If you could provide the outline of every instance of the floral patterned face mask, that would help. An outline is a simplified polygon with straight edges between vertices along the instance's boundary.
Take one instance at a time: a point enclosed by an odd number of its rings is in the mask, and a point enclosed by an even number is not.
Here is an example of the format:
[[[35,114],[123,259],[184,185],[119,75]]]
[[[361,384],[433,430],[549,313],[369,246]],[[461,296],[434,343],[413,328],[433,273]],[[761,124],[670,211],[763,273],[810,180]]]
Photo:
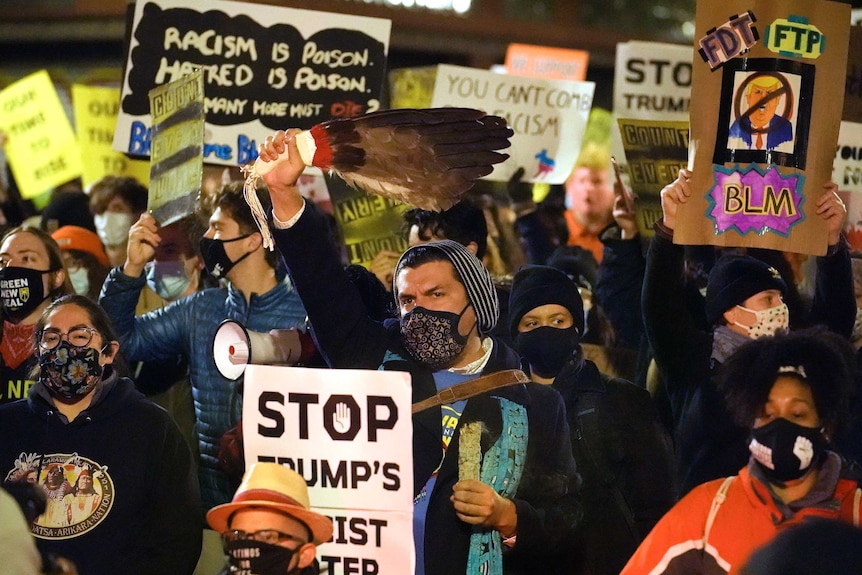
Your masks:
[[[79,402],[90,393],[101,380],[103,375],[103,366],[99,364],[99,350],[91,347],[76,347],[64,340],[53,349],[43,352],[39,357],[40,372],[39,381],[44,384],[53,397],[63,403],[72,404]]]
[[[405,347],[414,359],[433,371],[439,370],[450,366],[455,359],[460,355],[467,343],[468,336],[459,334],[458,327],[461,318],[471,304],[468,303],[460,314],[415,307],[401,318],[401,331]]]

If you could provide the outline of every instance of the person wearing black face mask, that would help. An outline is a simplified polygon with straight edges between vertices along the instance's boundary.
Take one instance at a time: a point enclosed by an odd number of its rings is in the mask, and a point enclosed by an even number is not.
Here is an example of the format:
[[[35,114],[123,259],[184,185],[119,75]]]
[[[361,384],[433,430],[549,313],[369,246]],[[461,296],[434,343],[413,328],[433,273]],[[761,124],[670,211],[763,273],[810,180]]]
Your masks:
[[[862,498],[854,466],[832,450],[830,439],[847,422],[848,400],[855,388],[853,347],[843,338],[820,327],[755,340],[742,346],[723,366],[719,382],[726,404],[738,423],[749,428],[748,448],[751,454],[749,462],[736,476],[710,481],[691,490],[656,526],[623,570],[623,575],[651,572],[656,573],[714,573],[737,572],[754,550],[772,540],[775,535],[812,517],[838,520],[859,526]]]
[[[152,216],[145,214],[131,227],[125,265],[112,269],[105,282],[99,302],[109,314],[122,340],[125,358],[135,362],[170,361],[179,356],[188,363],[188,376],[194,395],[195,430],[200,456],[200,485],[205,510],[229,500],[241,478],[241,472],[228,476],[220,462],[219,444],[223,434],[238,423],[242,406],[242,379],[232,382],[219,373],[212,356],[212,336],[225,318],[240,319],[248,330],[265,333],[273,329],[306,328],[306,312],[295,289],[280,267],[277,253],[265,249],[251,212],[238,187],[227,185],[212,201],[208,227],[200,240],[202,261],[220,285],[187,295],[172,293],[177,299],[165,308],[135,316],[135,306],[142,289],[150,282],[160,289],[176,285],[177,281],[166,281],[172,272],[157,268],[175,240],[175,228],[160,225]],[[183,258],[182,276],[190,272],[189,259]],[[259,192],[261,202],[269,204],[265,189]],[[154,259],[155,273],[147,273],[148,263]],[[216,539],[212,533],[206,543]],[[183,292],[191,289],[190,283]]]
[[[499,320],[499,303],[488,270],[464,245],[445,238],[409,248],[398,261],[393,274],[393,291],[400,318],[372,319],[358,291],[344,272],[336,247],[329,240],[329,224],[301,195],[296,184],[304,168],[292,131],[268,136],[260,148],[260,159],[268,163],[288,148],[290,159],[263,176],[272,198],[272,235],[305,306],[321,354],[332,368],[389,369],[411,373],[413,397],[413,469],[415,573],[431,575],[454,573],[526,574],[543,565],[563,530],[581,517],[576,493],[580,479],[575,469],[561,397],[550,388],[517,378],[518,357],[509,346],[489,334]],[[463,429],[476,421],[485,426],[480,438],[463,443],[476,449],[461,449]],[[483,454],[482,462],[463,476],[460,455]],[[480,387],[499,379],[508,380],[512,385]]]
[[[35,324],[45,309],[55,298],[74,292],[64,265],[62,252],[55,240],[44,231],[28,226],[21,226],[8,231],[0,242],[0,301],[3,317],[0,344],[0,404],[25,398],[34,381],[29,376],[36,363],[33,353],[32,340]]]
[[[67,295],[48,305],[35,326],[35,347],[39,366],[28,399],[0,406],[0,477],[11,483],[33,482],[49,486],[46,510],[32,526],[40,552],[69,558],[81,573],[115,573],[191,575],[201,550],[200,503],[190,450],[170,415],[137,392],[132,381],[120,375],[119,346],[104,310],[83,295]],[[81,497],[80,488],[91,496]]]
[[[551,569],[561,573],[616,575],[643,538],[675,501],[673,454],[670,438],[661,424],[648,392],[627,381],[600,373],[595,364],[585,358],[580,347],[580,336],[584,327],[583,305],[576,284],[558,269],[544,266],[528,266],[515,273],[509,299],[509,324],[516,350],[533,381],[553,386],[564,397],[574,457],[583,479],[581,495],[584,507],[584,520],[565,540],[564,562]]]
[[[320,572],[315,558],[317,546],[331,539],[334,530],[331,519],[311,510],[306,482],[302,476],[284,465],[259,461],[248,468],[232,502],[215,507],[207,513],[207,521],[212,528],[220,533],[229,564],[221,575],[239,574],[260,575],[315,575]]]

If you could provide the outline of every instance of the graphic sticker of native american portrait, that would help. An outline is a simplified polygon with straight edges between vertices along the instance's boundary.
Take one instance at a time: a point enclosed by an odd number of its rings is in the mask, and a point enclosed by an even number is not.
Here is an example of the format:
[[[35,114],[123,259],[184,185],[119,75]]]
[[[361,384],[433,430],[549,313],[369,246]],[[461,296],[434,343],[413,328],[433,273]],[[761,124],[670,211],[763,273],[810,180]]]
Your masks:
[[[33,528],[34,536],[46,539],[64,539],[81,535],[94,527],[106,517],[113,503],[114,487],[106,466],[102,466],[75,453],[42,455],[22,453],[6,477],[6,481],[18,483],[27,482],[40,484],[46,495],[46,511],[36,519]]]

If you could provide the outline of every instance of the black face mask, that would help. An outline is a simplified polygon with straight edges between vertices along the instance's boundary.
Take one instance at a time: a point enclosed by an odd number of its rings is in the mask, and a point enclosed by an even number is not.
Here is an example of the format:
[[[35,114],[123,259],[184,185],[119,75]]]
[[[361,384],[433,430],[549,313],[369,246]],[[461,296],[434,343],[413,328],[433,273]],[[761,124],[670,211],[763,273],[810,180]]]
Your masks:
[[[250,255],[251,251],[245,254],[235,261],[231,261],[226,252],[224,244],[241,240],[253,235],[251,233],[229,240],[218,240],[205,237],[202,237],[199,242],[201,254],[205,265],[210,275],[216,279],[220,279],[226,276],[229,271],[237,264]]]
[[[542,326],[530,331],[518,333],[513,342],[516,350],[529,365],[532,372],[543,377],[555,377],[563,367],[572,357],[580,339],[577,328],[573,326],[563,329],[556,328],[549,326]]]
[[[287,571],[295,552],[292,550],[278,545],[274,545],[251,539],[241,539],[225,543],[224,549],[228,557],[229,567],[229,573],[237,575],[284,575],[294,573],[299,573],[297,569]]]
[[[416,307],[401,317],[401,331],[404,344],[408,351],[414,359],[433,371],[449,367],[462,352],[467,343],[468,335],[461,335],[458,330],[459,321],[470,305],[469,302],[459,314]]]
[[[820,460],[827,447],[827,443],[819,429],[801,426],[783,418],[777,418],[766,425],[751,431],[749,449],[757,463],[768,479],[780,483],[800,478],[807,473],[810,468]]]
[[[18,323],[29,315],[46,299],[44,283],[42,277],[44,273],[49,273],[55,270],[35,270],[28,268],[10,266],[0,269],[0,298],[5,316],[11,323]]]

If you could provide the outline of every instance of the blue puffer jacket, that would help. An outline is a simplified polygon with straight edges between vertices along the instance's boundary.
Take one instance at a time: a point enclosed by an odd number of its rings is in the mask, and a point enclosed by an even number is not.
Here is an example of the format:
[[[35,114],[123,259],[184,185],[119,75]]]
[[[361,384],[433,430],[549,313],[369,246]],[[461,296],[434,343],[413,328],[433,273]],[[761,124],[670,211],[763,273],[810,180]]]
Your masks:
[[[122,356],[133,361],[165,360],[181,352],[189,358],[189,373],[193,391],[200,456],[200,482],[204,510],[231,500],[233,491],[226,476],[217,468],[218,441],[225,431],[236,424],[241,414],[241,399],[242,379],[232,382],[219,374],[212,355],[212,339],[219,324],[227,318],[239,321],[250,330],[258,332],[295,327],[305,329],[306,312],[289,278],[285,278],[276,288],[263,295],[253,294],[248,305],[241,292],[233,287],[207,289],[175,302],[162,309],[135,318],[135,306],[146,280],[144,276],[133,278],[125,275],[119,267],[112,270],[104,283],[99,303],[110,316],[120,339]]]

